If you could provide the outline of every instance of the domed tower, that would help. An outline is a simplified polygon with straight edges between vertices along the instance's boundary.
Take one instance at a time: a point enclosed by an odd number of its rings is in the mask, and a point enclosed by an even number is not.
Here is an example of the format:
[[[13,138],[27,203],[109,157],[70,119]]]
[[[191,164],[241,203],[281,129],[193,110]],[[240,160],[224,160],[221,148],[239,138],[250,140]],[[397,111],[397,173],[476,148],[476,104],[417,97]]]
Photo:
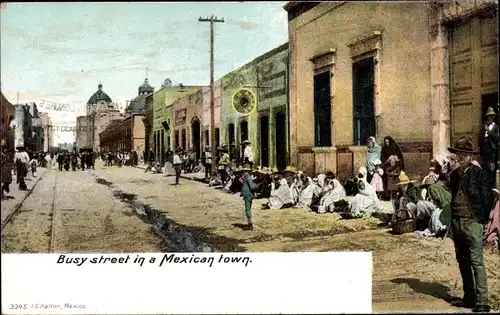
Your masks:
[[[146,96],[151,94],[154,93],[154,88],[148,83],[148,79],[146,78],[144,82],[140,87],[139,85],[138,91],[138,95],[146,95]]]
[[[139,86],[138,91],[138,96],[131,101],[125,110],[126,114],[141,114],[145,113],[146,108],[145,107],[145,101],[147,96],[153,94],[154,92],[154,87],[153,87],[148,83],[148,79],[146,78],[143,84]]]
[[[114,105],[112,103],[112,99],[103,91],[103,87],[102,83],[99,83],[98,88],[98,89],[90,98],[87,103],[87,114],[91,114],[93,111],[101,111],[105,110],[114,109]]]

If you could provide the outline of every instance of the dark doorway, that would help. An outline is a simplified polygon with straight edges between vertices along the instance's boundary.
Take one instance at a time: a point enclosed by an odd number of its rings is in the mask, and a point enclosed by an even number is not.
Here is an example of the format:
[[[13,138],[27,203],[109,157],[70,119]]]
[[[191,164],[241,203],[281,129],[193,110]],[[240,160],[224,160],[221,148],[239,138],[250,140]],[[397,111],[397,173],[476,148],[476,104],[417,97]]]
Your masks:
[[[370,57],[353,63],[352,67],[353,77],[353,125],[354,145],[364,145],[367,139],[371,136],[376,136],[376,132],[374,106],[374,57]]]
[[[205,147],[209,147],[210,145],[210,137],[209,130],[205,130],[204,133],[205,143]]]
[[[215,139],[216,147],[219,147],[221,145],[220,142],[220,130],[219,128],[215,128]]]
[[[161,161],[161,165],[165,165],[163,164],[167,161],[165,161],[165,156],[166,154],[164,146],[164,140],[165,132],[162,130],[161,132],[160,139],[161,155],[160,153]]]
[[[315,146],[318,147],[329,147],[332,145],[331,128],[331,88],[330,71],[321,73],[314,75],[314,104]]]
[[[199,121],[200,120],[194,120],[192,123],[192,130],[191,128],[192,140],[193,148],[196,155],[196,160],[200,159],[201,155],[201,125]]]
[[[240,124],[240,142],[242,142],[246,140],[248,140],[248,122],[246,121],[242,121]]]
[[[181,138],[182,144],[181,146],[183,150],[186,150],[187,148],[187,142],[186,129],[182,129],[181,134]]]
[[[232,144],[235,143],[235,125],[232,123],[231,122],[228,126],[228,144]]]
[[[261,116],[260,121],[260,154],[260,158],[261,166],[264,167],[268,167],[269,165],[269,116],[265,115],[267,116]]]
[[[178,150],[176,149],[180,146],[179,135],[179,130],[175,130],[175,139],[174,137],[175,142],[174,147],[176,152]]]
[[[276,153],[276,161],[278,169],[283,170],[286,168],[287,161],[286,154],[287,143],[286,122],[286,115],[282,112],[278,112],[276,115],[275,133]]]

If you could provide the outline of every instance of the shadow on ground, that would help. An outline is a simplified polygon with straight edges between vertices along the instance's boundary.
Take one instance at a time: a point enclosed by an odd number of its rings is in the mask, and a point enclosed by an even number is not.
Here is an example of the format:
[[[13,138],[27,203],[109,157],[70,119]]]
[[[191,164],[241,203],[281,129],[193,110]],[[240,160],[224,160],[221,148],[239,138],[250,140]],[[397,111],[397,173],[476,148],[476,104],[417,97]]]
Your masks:
[[[399,284],[407,284],[414,292],[430,296],[449,302],[450,300],[450,288],[446,286],[439,283],[434,283],[423,281],[413,278],[396,278],[391,280],[392,283]]]

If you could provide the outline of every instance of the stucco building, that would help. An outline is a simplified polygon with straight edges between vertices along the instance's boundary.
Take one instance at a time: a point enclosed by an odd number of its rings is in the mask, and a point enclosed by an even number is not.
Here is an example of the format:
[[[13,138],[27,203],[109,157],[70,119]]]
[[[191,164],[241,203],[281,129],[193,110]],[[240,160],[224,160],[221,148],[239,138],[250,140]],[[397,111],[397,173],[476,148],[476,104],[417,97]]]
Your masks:
[[[365,163],[365,144],[368,137],[375,136],[380,143],[385,136],[392,136],[403,150],[407,172],[414,176],[426,174],[432,154],[444,153],[451,140],[465,134],[475,137],[481,125],[482,111],[482,98],[498,98],[496,87],[498,70],[497,32],[495,6],[492,2],[444,3],[394,1],[390,2],[326,2],[322,3],[290,2],[284,7],[288,12],[290,52],[290,131],[292,164],[310,173],[316,173],[328,170],[336,172],[339,177],[347,177]],[[448,34],[453,38],[448,42]]]
[[[285,168],[288,163],[289,154],[288,145],[288,86],[287,82],[288,72],[288,42],[260,56],[238,69],[222,77],[221,137],[226,144],[234,143],[240,148],[240,144],[245,140],[250,140],[252,144],[253,154],[255,164],[262,166]]]
[[[106,152],[110,151],[115,152],[117,151],[126,152],[136,151],[141,159],[144,155],[144,150],[146,149],[144,120],[146,113],[146,98],[154,93],[154,88],[148,83],[148,79],[145,79],[144,83],[138,88],[138,96],[129,103],[125,110],[125,119],[112,121],[105,130],[104,130],[99,134],[100,140],[100,147],[102,152]]]
[[[163,164],[165,162],[166,150],[174,148],[174,137],[173,114],[172,106],[174,101],[179,98],[194,92],[200,87],[196,86],[184,86],[181,84],[178,86],[165,85],[159,90],[146,98],[146,113],[145,126],[147,130],[148,146],[155,152],[156,160]]]
[[[54,148],[54,128],[52,128],[52,122],[50,117],[48,113],[42,112],[43,113],[39,113],[40,121],[44,132],[43,133],[44,137],[43,146],[43,151],[46,152],[50,151],[53,146]]]
[[[0,112],[1,116],[0,133],[0,141],[5,140],[5,149],[9,152],[14,152],[14,141],[15,135],[14,130],[11,126],[11,122],[15,120],[15,114],[16,110],[14,106],[6,99],[4,95],[0,91]]]
[[[202,96],[203,107],[202,128],[202,150],[206,147],[211,147],[211,134],[210,136],[211,128],[211,94],[210,87],[201,90]],[[221,142],[220,135],[221,105],[221,90],[222,78],[214,82],[214,108],[215,142],[215,146],[219,146],[222,144],[229,144],[222,140]]]
[[[110,97],[103,91],[103,85],[99,83],[98,89],[88,100],[86,108],[86,115],[77,117],[77,124],[76,129],[77,133],[76,138],[76,144],[78,149],[83,148],[93,149],[98,151],[100,147],[99,144],[99,135],[108,125],[111,121],[116,120],[124,119],[125,115],[119,111],[116,105],[112,101]]]
[[[30,150],[32,147],[32,116],[30,112],[30,105],[26,104],[14,104],[15,110],[15,123],[13,124],[14,130],[14,137],[15,147],[23,147],[27,150]]]
[[[199,160],[203,149],[203,131],[201,122],[203,113],[203,95],[210,91],[210,87],[200,87],[198,90],[175,100],[172,105],[172,108],[174,120],[174,148],[181,147],[186,150],[190,149],[194,149]]]

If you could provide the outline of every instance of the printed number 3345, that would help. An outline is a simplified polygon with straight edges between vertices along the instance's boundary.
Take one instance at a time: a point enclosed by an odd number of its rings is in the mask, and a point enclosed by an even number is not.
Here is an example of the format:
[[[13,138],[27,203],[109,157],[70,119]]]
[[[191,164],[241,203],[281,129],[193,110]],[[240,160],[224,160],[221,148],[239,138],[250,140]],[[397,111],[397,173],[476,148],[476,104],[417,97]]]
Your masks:
[[[27,309],[27,304],[10,304],[10,309]]]

